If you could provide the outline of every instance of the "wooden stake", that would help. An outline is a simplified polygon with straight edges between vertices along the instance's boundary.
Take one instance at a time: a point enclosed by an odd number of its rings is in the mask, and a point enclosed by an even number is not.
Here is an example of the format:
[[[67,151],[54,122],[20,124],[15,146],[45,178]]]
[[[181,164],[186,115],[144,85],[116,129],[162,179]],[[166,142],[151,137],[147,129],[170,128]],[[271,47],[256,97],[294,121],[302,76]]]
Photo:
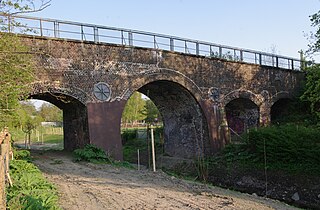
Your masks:
[[[140,170],[140,158],[139,149],[137,150],[138,160],[138,170]]]
[[[151,142],[152,146],[151,144],[152,148],[152,156],[153,170],[155,173],[156,169],[155,156],[155,152],[154,137],[153,129],[151,126]]]

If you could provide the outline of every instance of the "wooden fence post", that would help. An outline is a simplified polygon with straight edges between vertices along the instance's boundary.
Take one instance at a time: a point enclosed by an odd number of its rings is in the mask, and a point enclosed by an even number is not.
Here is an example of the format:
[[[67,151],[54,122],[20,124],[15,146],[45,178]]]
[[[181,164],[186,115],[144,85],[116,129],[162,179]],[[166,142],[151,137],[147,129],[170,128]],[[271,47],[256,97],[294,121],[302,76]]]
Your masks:
[[[6,203],[5,184],[5,172],[4,159],[3,152],[2,154],[3,148],[1,144],[0,145],[1,149],[0,150],[1,151],[0,158],[0,191],[1,189],[0,196],[0,209],[6,209]],[[2,138],[2,135],[1,136]]]
[[[12,186],[12,182],[9,173],[9,160],[12,159],[12,155],[11,144],[10,139],[11,141],[11,136],[9,132],[8,133],[8,128],[6,128],[1,132],[0,133],[0,210],[5,210],[6,208],[6,195],[5,191],[7,181]]]

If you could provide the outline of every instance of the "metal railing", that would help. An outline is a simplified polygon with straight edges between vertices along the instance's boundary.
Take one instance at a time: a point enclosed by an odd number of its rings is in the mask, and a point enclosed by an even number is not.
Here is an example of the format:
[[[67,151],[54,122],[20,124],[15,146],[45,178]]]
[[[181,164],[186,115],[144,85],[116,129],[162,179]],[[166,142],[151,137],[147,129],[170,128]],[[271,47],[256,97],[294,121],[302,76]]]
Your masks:
[[[305,63],[299,59],[263,52],[239,48],[200,41],[165,35],[141,31],[119,28],[74,22],[51,19],[31,17],[27,16],[9,16],[4,14],[0,14],[0,27],[1,31],[23,34],[45,37],[49,37],[85,41],[91,41],[95,43],[106,43],[130,46],[173,51],[182,53],[223,59],[233,61],[262,65],[285,69],[300,71],[304,67]]]

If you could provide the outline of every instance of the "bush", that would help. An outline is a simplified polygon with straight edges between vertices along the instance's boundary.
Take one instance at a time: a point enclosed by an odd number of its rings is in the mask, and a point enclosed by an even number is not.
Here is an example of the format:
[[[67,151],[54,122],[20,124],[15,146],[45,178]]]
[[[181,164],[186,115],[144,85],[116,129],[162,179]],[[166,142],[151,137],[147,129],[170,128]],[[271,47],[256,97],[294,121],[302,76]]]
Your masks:
[[[264,159],[264,146],[265,144],[266,155],[268,163],[281,163],[304,164],[319,164],[320,160],[320,138],[319,140],[320,133],[319,129],[311,128],[300,126],[286,125],[288,126],[269,127],[265,128],[261,128],[257,130],[252,130],[247,134],[246,139],[246,145],[249,153],[253,155],[257,161],[262,162]]]
[[[131,140],[136,139],[137,134],[137,130],[139,129],[126,129],[125,131],[124,129],[121,135],[123,145],[124,144],[128,141]]]
[[[82,149],[77,149],[73,152],[77,161],[81,161],[96,162],[107,162],[111,163],[112,161],[106,154],[104,150],[92,144],[88,144]]]
[[[14,159],[22,160],[31,161],[30,151],[26,150],[16,150],[15,148],[13,155],[14,153]]]

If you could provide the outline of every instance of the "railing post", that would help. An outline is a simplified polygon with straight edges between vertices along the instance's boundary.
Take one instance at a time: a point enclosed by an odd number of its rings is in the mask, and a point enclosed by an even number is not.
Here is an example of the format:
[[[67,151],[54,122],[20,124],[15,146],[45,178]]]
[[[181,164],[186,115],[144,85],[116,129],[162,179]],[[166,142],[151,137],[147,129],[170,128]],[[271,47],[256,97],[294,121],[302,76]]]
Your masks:
[[[129,45],[132,46],[133,46],[133,35],[131,31],[128,32]]]
[[[263,54],[259,53],[259,65],[262,65],[262,55]]]
[[[83,25],[81,25],[81,41],[84,41],[84,36]]]
[[[100,42],[99,41],[98,29],[97,26],[94,26],[94,42],[96,43]]]
[[[240,60],[242,63],[243,59],[243,50],[240,50]]]
[[[222,48],[223,47],[219,46],[219,57],[222,58]]]
[[[174,39],[172,38],[170,38],[170,51],[174,51]]]
[[[54,21],[54,36],[55,38],[59,38],[59,22],[58,21]]]
[[[276,66],[278,69],[279,65],[279,59],[277,55],[276,57]]]
[[[196,55],[199,55],[199,44],[200,43],[196,42]]]
[[[185,41],[185,53],[189,52],[188,51],[187,45],[187,41]]]
[[[154,45],[154,49],[158,49],[157,48],[156,36],[155,35],[153,36],[154,40],[153,38]]]
[[[42,19],[40,19],[40,36],[43,36],[43,30],[42,27],[43,29],[42,24]]]
[[[291,70],[294,70],[294,62],[292,58],[291,61]]]
[[[122,45],[126,45],[125,37],[124,36],[124,32],[125,31],[121,30],[121,41]]]

